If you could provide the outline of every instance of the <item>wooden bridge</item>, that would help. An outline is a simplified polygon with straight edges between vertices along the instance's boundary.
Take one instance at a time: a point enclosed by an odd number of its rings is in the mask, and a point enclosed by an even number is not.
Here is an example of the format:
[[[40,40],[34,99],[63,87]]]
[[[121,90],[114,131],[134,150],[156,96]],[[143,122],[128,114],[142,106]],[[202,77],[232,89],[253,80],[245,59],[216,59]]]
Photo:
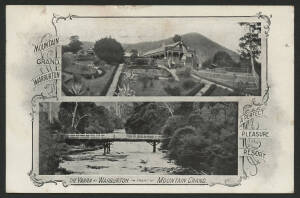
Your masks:
[[[120,141],[127,142],[147,142],[153,146],[153,152],[156,152],[156,145],[163,139],[163,135],[149,134],[136,134],[116,133],[95,134],[88,134],[84,133],[86,134],[66,134],[64,135],[65,139],[70,140],[96,140],[102,142],[103,142],[104,148],[104,154],[109,153],[110,151],[110,145],[114,142],[122,142]]]

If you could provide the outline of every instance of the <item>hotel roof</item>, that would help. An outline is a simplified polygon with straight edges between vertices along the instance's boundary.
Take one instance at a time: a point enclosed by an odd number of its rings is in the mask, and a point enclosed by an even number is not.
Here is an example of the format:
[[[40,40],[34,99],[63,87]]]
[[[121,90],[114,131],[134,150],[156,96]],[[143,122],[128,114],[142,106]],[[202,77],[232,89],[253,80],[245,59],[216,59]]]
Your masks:
[[[144,53],[143,56],[147,56],[148,55],[157,53],[162,52],[164,52],[166,48],[172,48],[177,46],[178,44],[183,43],[182,41],[178,41],[178,42],[162,46],[156,49],[151,50]]]

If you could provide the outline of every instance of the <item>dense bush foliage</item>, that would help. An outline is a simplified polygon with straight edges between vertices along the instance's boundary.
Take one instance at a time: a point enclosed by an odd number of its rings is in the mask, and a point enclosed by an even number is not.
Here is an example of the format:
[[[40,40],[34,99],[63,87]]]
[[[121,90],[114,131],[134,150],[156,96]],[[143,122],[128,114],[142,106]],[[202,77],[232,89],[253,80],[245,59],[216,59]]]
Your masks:
[[[213,58],[213,63],[219,67],[235,67],[239,65],[231,58],[231,57],[227,52],[223,51],[219,51],[216,53],[215,54]]]
[[[177,115],[187,116],[193,111],[194,107],[192,102],[181,102],[174,110],[174,114]]]
[[[65,95],[70,96],[75,96],[86,95],[84,94],[88,91],[88,87],[83,79],[82,75],[77,73],[73,73],[73,77],[74,78],[70,79],[71,84],[70,88],[66,87],[63,83],[62,85],[62,89]]]
[[[184,89],[189,89],[193,88],[196,84],[196,82],[195,81],[191,79],[188,79],[184,81],[182,86],[183,86]]]
[[[50,175],[55,174],[58,169],[61,155],[66,151],[66,144],[62,143],[59,137],[55,136],[52,135],[53,131],[58,127],[56,121],[54,125],[51,125],[48,119],[48,114],[45,112],[40,112],[39,115],[39,174],[44,175]]]
[[[138,77],[138,81],[140,81],[143,85],[143,89],[146,89],[147,88],[150,81],[154,79],[150,79],[152,78],[146,74],[142,74]]]
[[[178,42],[182,40],[182,37],[180,35],[176,34],[175,34],[173,38],[172,37],[173,42]]]
[[[171,117],[169,117],[169,118],[166,122],[162,129],[162,134],[164,137],[164,138],[161,143],[161,148],[164,149],[168,149],[169,141],[170,143],[171,138],[173,135],[176,129],[180,128],[185,126],[186,122],[185,117],[180,115],[175,115]]]
[[[182,71],[178,71],[178,75],[184,77],[182,78],[187,78],[191,76],[192,67],[191,69],[191,67],[187,67]]]
[[[128,118],[125,124],[126,133],[141,134],[159,134],[162,126],[163,126],[167,119],[170,114],[168,110],[160,103],[143,103],[141,104],[137,104],[134,108],[134,109],[130,118]]]
[[[148,65],[149,61],[149,59],[147,58],[135,58],[133,61],[134,64],[139,65]]]
[[[69,55],[63,54],[62,57],[62,71],[65,71],[66,68],[72,66],[72,59]]]
[[[86,130],[84,130],[88,133],[104,133],[113,132],[113,131],[115,127],[114,119],[115,117],[108,109],[103,106],[96,106],[88,113],[87,124],[88,127],[93,127],[97,129],[98,130],[90,130],[90,128],[86,128]]]
[[[206,60],[202,63],[202,68],[206,69],[204,68],[210,68],[211,64],[213,63],[211,58],[210,58]]]
[[[237,174],[237,104],[233,103],[207,103],[203,106],[196,108],[183,103],[182,104],[175,113],[178,114],[182,113],[182,115],[177,115],[169,118],[162,130],[163,135],[168,138],[164,139],[162,143],[162,148],[168,150],[169,157],[174,160],[180,165],[192,168],[199,171],[203,171],[208,174],[225,175],[232,175]],[[183,111],[185,108],[194,109],[189,113]]]
[[[98,106],[94,103],[90,102],[84,102],[78,103],[76,108],[76,103],[64,102],[66,103],[61,103],[60,108],[59,114],[59,119],[62,124],[64,131],[70,131],[80,133],[107,133],[112,132],[116,128],[122,128],[123,124],[122,120],[113,112],[108,110],[105,106]],[[75,121],[72,127],[72,120],[75,111],[76,112]]]
[[[169,85],[166,87],[164,87],[164,91],[169,95],[172,96],[180,96],[181,94],[181,92],[180,87],[176,86],[172,87]]]
[[[186,143],[186,139],[191,137],[191,136],[195,138],[196,133],[194,128],[189,126],[185,126],[175,130],[175,131],[170,141],[168,146],[169,150],[169,155],[170,157],[175,159],[181,164],[185,165],[182,160],[182,152],[184,152],[184,144]]]
[[[96,42],[94,46],[94,51],[98,58],[110,64],[117,64],[123,62],[123,58],[124,52],[122,45],[119,42],[112,38],[104,38],[97,41]]]
[[[74,54],[78,52],[78,51],[82,49],[82,47],[83,43],[80,41],[78,36],[71,36],[70,39],[70,43],[67,45],[63,45],[62,48],[62,53],[68,52],[72,52]]]
[[[212,58],[209,58],[202,63],[202,67],[205,68],[210,68],[213,63],[216,67],[230,67],[228,68],[236,67],[240,67],[240,64],[236,63],[228,53],[224,51],[217,51]]]
[[[106,63],[105,61],[101,60],[96,56],[94,59],[93,64],[94,62],[94,65],[103,67]]]

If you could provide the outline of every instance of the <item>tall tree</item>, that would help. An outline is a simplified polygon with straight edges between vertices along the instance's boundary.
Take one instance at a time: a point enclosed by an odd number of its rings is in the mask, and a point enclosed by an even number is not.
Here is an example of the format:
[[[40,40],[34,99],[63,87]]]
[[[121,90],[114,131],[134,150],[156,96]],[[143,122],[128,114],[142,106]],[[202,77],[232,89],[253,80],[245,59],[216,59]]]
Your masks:
[[[161,129],[170,115],[171,115],[170,111],[162,104],[164,103],[148,103],[144,103],[138,104],[135,106],[133,111],[131,117],[128,118],[125,124],[126,132],[126,133],[153,134],[159,134],[161,131]]]
[[[82,49],[82,47],[83,43],[79,40],[79,36],[75,35],[73,36],[71,36],[70,39],[70,43],[68,45],[62,46],[62,49],[63,53],[66,52],[72,52],[74,54],[78,52],[78,51]]]
[[[68,95],[75,96],[79,96],[83,95],[86,91],[86,87],[83,81],[82,82],[82,77],[79,75],[74,75],[71,88],[67,90]],[[75,121],[77,114],[78,103],[76,101],[75,104],[72,116],[72,122],[71,127],[76,130],[78,123],[77,125]]]
[[[120,63],[123,61],[124,51],[123,47],[122,46],[119,42],[112,38],[103,38],[95,42],[94,49],[95,53],[98,57],[98,58],[107,62],[108,63]]]
[[[70,37],[70,41],[72,42],[73,41],[78,41],[79,40],[79,36],[78,35],[74,35]]]
[[[256,82],[257,86],[259,86],[259,77],[255,71],[255,63],[258,59],[260,57],[261,51],[261,23],[255,22],[241,22],[240,25],[245,28],[246,32],[240,39],[240,43],[239,44],[241,57],[246,59],[250,59],[252,73]]]
[[[74,132],[84,133],[82,132],[89,133],[105,133],[112,132],[116,128],[123,128],[123,123],[121,119],[117,116],[114,110],[110,110],[103,106],[98,106],[92,102],[63,102],[60,106],[59,115],[59,119],[61,124],[63,125],[64,131],[72,130],[72,134]]]
[[[173,38],[173,40],[175,43],[181,41],[182,39],[182,37],[180,35],[176,34],[175,34]]]
[[[91,104],[86,103],[70,102],[64,102],[60,104],[59,117],[59,119],[62,125],[64,130],[71,130],[71,132],[81,132],[83,131],[85,126],[84,121],[86,121],[87,120],[83,118],[86,118],[88,116],[87,112],[89,108],[87,106]]]

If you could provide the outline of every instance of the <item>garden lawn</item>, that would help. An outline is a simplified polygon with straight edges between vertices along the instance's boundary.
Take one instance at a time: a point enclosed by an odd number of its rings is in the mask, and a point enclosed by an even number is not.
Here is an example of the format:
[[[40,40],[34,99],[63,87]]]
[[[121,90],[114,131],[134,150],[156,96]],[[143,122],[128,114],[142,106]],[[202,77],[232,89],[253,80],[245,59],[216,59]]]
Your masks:
[[[117,66],[110,65],[109,67],[101,68],[101,69],[105,71],[104,75],[103,75],[99,77],[88,79],[82,76],[82,80],[87,88],[89,88],[89,92],[88,90],[84,95],[85,96],[98,96],[107,94],[102,92],[104,92],[104,89],[106,89],[108,85],[107,84],[114,73],[114,68]],[[64,84],[67,88],[71,88],[72,80],[68,80],[64,82]],[[66,77],[66,75],[70,76],[66,73],[64,72],[63,73]]]
[[[180,78],[180,81],[172,81],[165,79],[154,79],[153,82],[153,86],[149,85],[151,84],[149,80],[147,87],[145,89],[143,83],[136,78],[135,81],[136,82],[131,82],[130,87],[132,89],[135,91],[135,95],[138,96],[167,96],[169,95],[165,90],[164,88],[170,86],[171,88],[178,87],[180,88],[180,95],[184,95],[183,96],[189,93],[199,82],[199,81],[191,77],[187,77],[189,78]],[[195,86],[192,87],[188,89],[183,88],[183,82],[187,80],[191,80],[195,82]]]
[[[106,67],[105,69],[105,73],[104,75],[97,78],[91,79],[89,79],[83,78],[83,82],[84,81],[86,85],[90,90],[88,94],[88,95],[93,96],[98,96],[102,94],[103,95],[105,95],[106,93],[103,94],[102,92],[106,87],[107,85],[105,84],[109,83],[109,79],[112,77],[114,69],[117,66],[113,66],[111,65],[110,67]]]

